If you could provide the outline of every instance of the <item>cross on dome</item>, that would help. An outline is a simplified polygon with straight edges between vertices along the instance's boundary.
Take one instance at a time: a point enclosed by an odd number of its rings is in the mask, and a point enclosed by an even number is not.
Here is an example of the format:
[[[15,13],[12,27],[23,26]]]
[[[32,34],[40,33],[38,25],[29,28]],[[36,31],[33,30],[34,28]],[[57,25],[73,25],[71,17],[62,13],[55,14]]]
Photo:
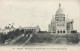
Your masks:
[[[60,9],[61,5],[59,2],[59,7]]]

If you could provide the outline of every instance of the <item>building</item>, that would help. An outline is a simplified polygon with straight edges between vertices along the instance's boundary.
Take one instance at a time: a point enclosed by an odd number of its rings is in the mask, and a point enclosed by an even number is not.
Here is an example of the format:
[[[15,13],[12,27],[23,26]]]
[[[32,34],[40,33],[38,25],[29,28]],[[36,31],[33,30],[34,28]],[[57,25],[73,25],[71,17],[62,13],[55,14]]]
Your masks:
[[[50,24],[49,25],[49,32],[53,33],[62,34],[71,33],[73,30],[74,32],[73,28],[73,24],[74,20],[69,20],[65,14],[64,13],[61,7],[61,4],[59,4],[59,7],[57,11],[56,12],[55,17],[53,17]]]
[[[19,27],[20,31],[22,29],[26,31],[24,32],[29,32],[38,33],[40,31],[40,27],[38,25],[35,27]]]
[[[9,32],[14,30],[15,29],[13,25],[7,25],[9,26],[5,26],[5,28],[0,30],[0,33],[7,34]]]

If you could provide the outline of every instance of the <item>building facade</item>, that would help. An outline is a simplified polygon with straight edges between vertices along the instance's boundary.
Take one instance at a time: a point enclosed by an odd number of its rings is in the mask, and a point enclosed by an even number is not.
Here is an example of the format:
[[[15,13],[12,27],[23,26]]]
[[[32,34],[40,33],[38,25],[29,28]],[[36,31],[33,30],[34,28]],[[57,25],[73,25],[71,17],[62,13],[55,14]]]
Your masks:
[[[61,8],[61,4],[59,4],[59,7],[57,11],[56,12],[55,17],[53,17],[50,24],[49,25],[49,32],[53,33],[57,33],[59,34],[62,33],[60,34],[64,33],[62,34],[71,33],[72,30],[73,32],[73,20],[70,21],[66,16]]]
[[[19,27],[20,31],[22,29],[26,32],[38,33],[40,31],[40,27],[38,25],[35,27]]]

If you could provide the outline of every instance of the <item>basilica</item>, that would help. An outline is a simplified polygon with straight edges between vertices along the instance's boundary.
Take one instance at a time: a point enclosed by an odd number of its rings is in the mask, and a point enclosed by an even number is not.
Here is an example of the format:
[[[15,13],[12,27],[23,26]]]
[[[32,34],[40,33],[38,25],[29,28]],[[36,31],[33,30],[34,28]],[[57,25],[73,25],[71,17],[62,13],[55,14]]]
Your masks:
[[[59,7],[57,11],[56,12],[56,13],[54,17],[53,16],[50,24],[49,23],[49,27],[48,31],[52,33],[63,34],[69,33],[76,32],[73,28],[73,21],[75,20],[71,19],[73,20],[68,20],[70,19],[66,16],[61,7],[61,4],[59,4]]]
[[[73,24],[74,20],[72,18],[71,20],[67,17],[69,16],[66,16],[61,7],[61,4],[59,2],[59,7],[54,16],[53,16],[51,21],[48,27],[48,32],[47,31],[41,31],[39,26],[33,27],[19,27],[20,30],[23,29],[26,31],[31,31],[39,33],[37,32],[43,32],[47,34],[47,33],[50,34],[50,33],[54,33],[55,35],[55,33],[60,34],[66,34],[70,33],[68,34],[73,33],[78,33],[76,32],[78,31],[73,29]],[[3,30],[0,30],[0,33],[6,32],[6,33],[12,30],[16,30],[15,29],[12,24],[12,26],[8,25],[10,26],[6,26]]]

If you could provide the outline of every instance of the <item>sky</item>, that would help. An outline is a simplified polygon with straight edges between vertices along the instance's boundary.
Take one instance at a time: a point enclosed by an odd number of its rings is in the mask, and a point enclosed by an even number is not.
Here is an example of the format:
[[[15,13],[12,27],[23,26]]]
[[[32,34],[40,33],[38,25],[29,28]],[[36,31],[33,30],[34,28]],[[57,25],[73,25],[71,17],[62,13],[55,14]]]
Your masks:
[[[14,27],[18,28],[20,26],[24,27],[35,26],[39,25],[42,31],[43,29],[44,31],[48,30],[48,25],[49,25],[52,18],[54,17],[56,16],[54,16],[56,12],[59,7],[59,3],[61,3],[61,7],[63,10],[67,18],[67,14],[69,19],[71,19],[69,20],[74,19],[74,26],[73,26],[75,31],[76,29],[79,33],[80,31],[80,3],[79,5],[80,1],[78,0],[0,0],[0,28],[3,28],[9,24],[14,23]]]

